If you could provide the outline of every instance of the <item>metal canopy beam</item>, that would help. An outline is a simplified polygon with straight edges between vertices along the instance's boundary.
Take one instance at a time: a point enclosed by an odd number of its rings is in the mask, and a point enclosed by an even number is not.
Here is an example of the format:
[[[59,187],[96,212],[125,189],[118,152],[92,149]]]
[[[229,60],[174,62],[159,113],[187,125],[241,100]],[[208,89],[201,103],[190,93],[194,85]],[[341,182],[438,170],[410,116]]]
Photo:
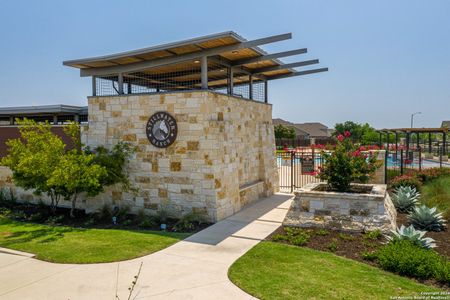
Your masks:
[[[238,73],[242,72],[243,73],[247,75],[249,75],[253,74],[252,70],[251,70],[248,68],[241,66],[233,67],[233,65],[231,61],[225,58],[218,56],[212,56],[214,57],[209,57],[210,60],[217,63],[225,66],[230,68],[231,66],[235,72]],[[255,76],[263,80],[265,79],[265,76],[261,74],[255,74]]]
[[[271,71],[279,70],[283,70],[296,67],[305,66],[319,63],[319,60],[317,59],[313,59],[315,60],[311,60],[305,61],[292,63],[275,66],[268,67],[257,69],[251,72],[254,74],[258,74]]]
[[[307,48],[302,48],[300,49],[292,50],[288,51],[270,54],[265,55],[258,57],[248,59],[244,59],[236,61],[232,63],[232,66],[241,66],[247,64],[253,63],[270,60],[279,58],[284,57],[307,53]]]
[[[89,76],[105,75],[130,72],[171,64],[182,62],[188,60],[199,58],[203,56],[211,56],[226,52],[255,47],[261,45],[272,43],[293,38],[291,33],[287,33],[285,34],[277,35],[245,42],[229,45],[214,48],[197,52],[180,55],[173,57],[162,58],[154,60],[133,63],[125,65],[96,68],[82,69],[80,71],[80,76],[84,77]]]
[[[271,77],[267,77],[267,80],[273,80],[285,78],[305,75],[328,71],[328,68],[319,68],[321,69],[316,69],[310,70],[300,71],[289,74],[276,76]]]

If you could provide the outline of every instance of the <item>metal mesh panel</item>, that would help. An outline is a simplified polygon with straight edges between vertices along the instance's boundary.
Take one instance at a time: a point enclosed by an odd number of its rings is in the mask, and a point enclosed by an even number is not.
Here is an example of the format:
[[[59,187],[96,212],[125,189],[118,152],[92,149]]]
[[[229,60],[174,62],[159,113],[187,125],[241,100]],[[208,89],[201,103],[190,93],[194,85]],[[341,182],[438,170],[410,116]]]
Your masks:
[[[199,60],[192,60],[177,64],[167,65],[135,72],[123,74],[123,85],[119,88],[119,75],[114,75],[97,77],[95,87],[97,96],[110,96],[122,94],[129,94],[152,93],[176,91],[197,90],[201,90],[201,64]],[[229,94],[229,72],[228,68],[220,63],[213,60],[208,60],[208,86],[210,90],[225,94]],[[249,75],[243,72],[235,71],[233,81],[234,84],[233,95],[247,99],[251,98],[249,79]],[[264,83],[258,78],[254,78],[252,92],[252,100],[265,101],[264,88]]]
[[[118,82],[118,76],[102,76],[104,77],[100,77],[96,78],[96,95],[101,96],[119,95]]]

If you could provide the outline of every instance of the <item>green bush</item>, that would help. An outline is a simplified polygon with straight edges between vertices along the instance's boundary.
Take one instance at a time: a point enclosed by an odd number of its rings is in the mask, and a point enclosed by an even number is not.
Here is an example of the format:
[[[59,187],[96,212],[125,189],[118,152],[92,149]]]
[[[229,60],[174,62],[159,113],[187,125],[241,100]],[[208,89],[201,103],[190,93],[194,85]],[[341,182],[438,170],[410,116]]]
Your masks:
[[[324,229],[320,229],[316,231],[315,234],[320,236],[324,236],[329,235],[330,232],[328,230]]]
[[[191,212],[185,215],[175,224],[174,229],[176,231],[192,231],[196,229],[201,225],[205,223],[206,223],[206,221],[205,217],[199,214]]]
[[[307,244],[309,242],[310,236],[308,233],[304,232],[303,232],[299,234],[290,238],[289,240],[291,244],[298,246],[303,246]]]
[[[346,241],[350,241],[355,239],[354,236],[350,235],[351,234],[339,233],[338,236],[341,239]]]
[[[286,234],[277,234],[272,237],[272,241],[284,241],[297,246],[302,246],[306,245],[309,241],[311,236],[309,232],[309,231],[302,229],[303,228],[284,227],[284,233]]]
[[[435,251],[422,248],[407,240],[399,240],[389,243],[377,251],[377,256],[378,262],[383,269],[403,275],[424,279],[436,278],[438,268],[442,268],[442,259]]]
[[[381,230],[377,229],[376,230],[370,231],[365,232],[364,237],[365,239],[376,240],[382,237],[382,235]]]
[[[444,258],[442,258],[438,268],[436,270],[435,275],[435,279],[438,280],[438,281],[450,286],[450,261]]]
[[[337,241],[338,240],[334,239],[327,245],[327,249],[332,252],[336,252],[337,250]]]
[[[416,174],[410,173],[412,174],[407,174],[398,176],[393,179],[390,183],[390,187],[393,189],[396,189],[403,186],[408,186],[416,188],[416,190],[419,190],[422,185],[422,182],[414,175]]]
[[[361,255],[364,260],[371,261],[375,261],[377,258],[377,252],[375,251],[363,251],[361,254]]]

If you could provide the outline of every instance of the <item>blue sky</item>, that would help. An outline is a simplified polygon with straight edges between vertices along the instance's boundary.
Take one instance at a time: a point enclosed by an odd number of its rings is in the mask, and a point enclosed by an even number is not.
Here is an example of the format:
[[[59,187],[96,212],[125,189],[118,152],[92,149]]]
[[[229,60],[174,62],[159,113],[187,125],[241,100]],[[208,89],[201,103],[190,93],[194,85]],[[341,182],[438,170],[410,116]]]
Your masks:
[[[63,66],[61,61],[113,53],[224,31],[233,30],[249,40],[292,31],[293,39],[261,47],[268,51],[281,51],[304,47],[308,48],[309,54],[283,59],[286,62],[319,58],[322,66],[330,67],[330,72],[273,81],[269,87],[274,116],[297,122],[319,121],[330,126],[346,120],[368,122],[376,127],[409,127],[410,114],[417,111],[423,112],[414,119],[417,126],[439,126],[442,119],[450,120],[450,0],[416,1],[292,1],[134,1],[23,1],[1,1],[0,8],[0,106],[59,104],[87,105],[86,96],[90,95],[90,79],[79,77],[78,70]]]

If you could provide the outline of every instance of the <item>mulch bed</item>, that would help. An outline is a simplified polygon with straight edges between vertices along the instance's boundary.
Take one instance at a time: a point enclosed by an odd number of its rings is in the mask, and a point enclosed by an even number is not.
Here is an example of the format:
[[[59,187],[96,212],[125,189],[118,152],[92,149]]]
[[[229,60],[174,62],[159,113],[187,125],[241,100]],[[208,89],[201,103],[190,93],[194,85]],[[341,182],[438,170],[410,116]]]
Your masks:
[[[75,218],[70,218],[70,208],[57,207],[55,212],[52,213],[48,207],[44,207],[37,204],[27,203],[18,203],[10,204],[0,203],[0,211],[3,209],[9,209],[12,213],[12,217],[9,217],[14,220],[46,225],[53,225],[66,226],[80,228],[111,229],[138,230],[142,230],[161,231],[158,223],[151,226],[141,227],[135,222],[136,216],[131,214],[127,214],[119,218],[117,224],[113,224],[111,220],[95,219],[93,214],[86,214],[84,210],[76,209],[74,212]],[[179,219],[168,218],[166,222],[167,226],[166,231],[175,232],[174,227],[178,220]],[[213,224],[206,222],[196,226],[192,230],[184,231],[182,232],[190,232],[194,233],[202,230]],[[57,224],[50,224],[46,221],[52,217],[59,217]],[[30,216],[40,214],[42,217],[38,219],[30,219]],[[19,214],[20,218],[16,218]]]
[[[376,265],[376,263],[368,260],[364,260],[362,256],[363,252],[372,252],[382,246],[385,241],[384,237],[382,236],[376,239],[371,239],[362,233],[352,233],[328,230],[326,235],[321,235],[319,229],[305,229],[311,236],[309,242],[304,246],[315,250],[331,252],[337,255],[362,262],[372,265]],[[276,231],[269,236],[266,240],[271,240],[274,235],[279,234],[285,234],[284,227],[279,227]],[[336,246],[335,251],[330,245],[335,244]]]

